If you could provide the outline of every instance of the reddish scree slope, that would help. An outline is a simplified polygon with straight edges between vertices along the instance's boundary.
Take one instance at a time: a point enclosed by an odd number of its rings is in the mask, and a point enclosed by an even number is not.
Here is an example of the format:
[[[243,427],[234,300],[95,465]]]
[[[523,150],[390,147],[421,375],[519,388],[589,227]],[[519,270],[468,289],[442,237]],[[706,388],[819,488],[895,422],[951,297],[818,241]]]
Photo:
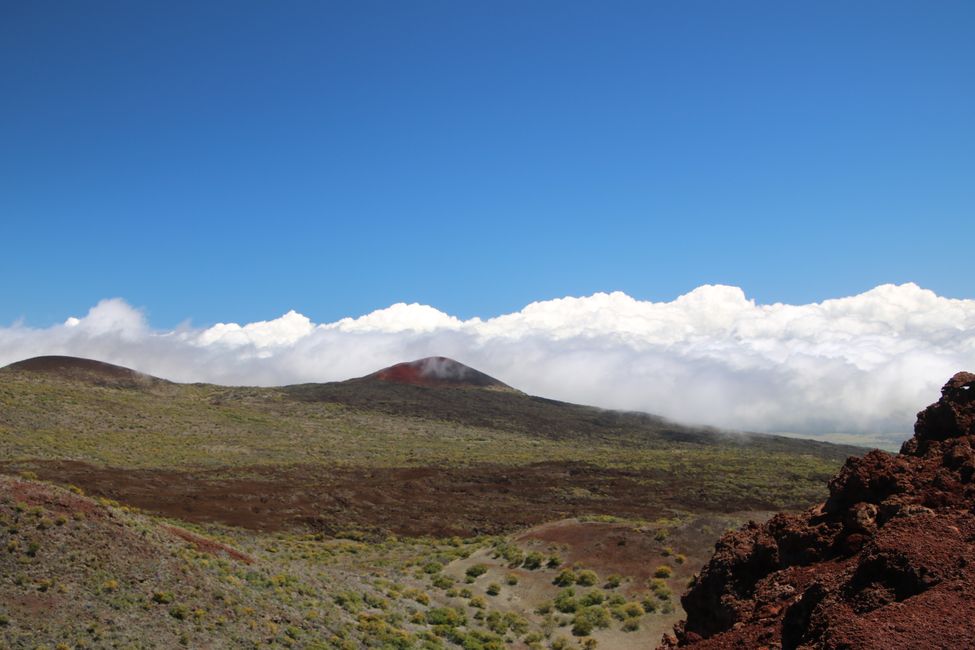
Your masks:
[[[895,648],[975,648],[975,374],[958,373],[943,387],[941,400],[919,413],[914,437],[905,443],[897,456],[878,451],[850,459],[829,485],[830,497],[825,503],[799,515],[778,515],[762,526],[753,523],[723,537],[694,587],[682,599],[688,618],[661,647],[690,647],[699,650],[742,648],[890,649]]]
[[[397,364],[369,375],[366,379],[376,379],[390,382],[433,387],[469,387],[511,389],[507,385],[492,377],[449,358],[439,356],[425,358],[414,361]]]

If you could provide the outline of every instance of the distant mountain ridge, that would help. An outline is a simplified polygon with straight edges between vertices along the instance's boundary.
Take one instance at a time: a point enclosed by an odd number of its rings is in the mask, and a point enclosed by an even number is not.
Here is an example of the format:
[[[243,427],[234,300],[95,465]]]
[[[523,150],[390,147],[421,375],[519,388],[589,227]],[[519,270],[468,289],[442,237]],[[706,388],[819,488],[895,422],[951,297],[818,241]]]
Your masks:
[[[393,365],[363,377],[334,382],[299,384],[268,388],[238,387],[232,388],[203,383],[233,396],[241,390],[266,396],[277,395],[294,402],[340,404],[360,411],[381,413],[389,416],[423,418],[556,440],[585,440],[591,443],[602,441],[660,448],[675,444],[736,447],[754,445],[765,450],[822,456],[841,460],[852,454],[862,453],[864,448],[768,434],[726,433],[714,428],[680,424],[653,414],[610,410],[528,395],[484,373],[449,358],[434,356]],[[171,390],[184,386],[127,368],[95,360],[63,356],[42,356],[10,364],[0,372],[38,373],[48,377],[118,388]],[[229,397],[214,398],[224,403]]]

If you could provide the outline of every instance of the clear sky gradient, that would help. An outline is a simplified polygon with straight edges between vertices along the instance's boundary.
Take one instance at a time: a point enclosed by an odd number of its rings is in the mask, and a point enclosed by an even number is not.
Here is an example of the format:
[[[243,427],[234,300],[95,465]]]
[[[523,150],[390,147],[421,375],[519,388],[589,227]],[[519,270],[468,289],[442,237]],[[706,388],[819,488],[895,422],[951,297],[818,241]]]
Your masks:
[[[145,309],[153,325],[258,320],[295,309],[320,323],[405,301],[425,303],[461,317],[511,312],[534,300],[620,289],[639,299],[668,300],[706,282],[738,285],[757,301],[801,303],[857,293],[882,283],[912,281],[945,296],[975,297],[971,268],[975,233],[975,5],[971,2],[207,2],[0,2],[0,322],[54,323],[115,295]]]

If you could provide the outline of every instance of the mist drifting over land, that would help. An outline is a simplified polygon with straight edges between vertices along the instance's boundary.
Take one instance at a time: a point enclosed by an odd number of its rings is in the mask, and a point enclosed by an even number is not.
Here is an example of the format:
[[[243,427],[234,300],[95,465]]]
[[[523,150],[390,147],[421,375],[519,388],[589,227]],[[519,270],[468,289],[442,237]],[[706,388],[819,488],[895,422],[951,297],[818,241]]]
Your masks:
[[[855,296],[805,305],[757,304],[736,287],[707,284],[669,302],[640,301],[618,292],[532,303],[518,312],[482,319],[461,320],[427,305],[401,303],[355,318],[319,324],[293,311],[271,320],[243,324],[223,323],[203,328],[152,329],[144,314],[121,299],[104,299],[82,317],[72,317],[59,325],[39,329],[18,324],[0,329],[0,361],[4,364],[40,354],[66,354],[100,359],[173,380],[260,385],[339,380],[361,376],[397,362],[435,355],[452,357],[528,393],[609,408],[643,410],[683,421],[736,429],[806,433],[841,432],[907,438],[918,406],[933,401],[944,378],[959,370],[975,368],[975,300],[946,299],[913,284],[885,285]]]

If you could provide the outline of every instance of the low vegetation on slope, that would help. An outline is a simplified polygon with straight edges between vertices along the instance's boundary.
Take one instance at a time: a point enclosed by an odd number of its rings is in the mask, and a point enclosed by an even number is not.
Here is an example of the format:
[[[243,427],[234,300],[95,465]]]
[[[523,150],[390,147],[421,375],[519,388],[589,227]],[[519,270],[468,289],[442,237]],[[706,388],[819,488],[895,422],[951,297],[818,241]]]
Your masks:
[[[650,415],[613,412],[530,397],[444,360],[420,368],[449,376],[435,381],[400,370],[341,383],[261,388],[177,384],[97,362],[44,358],[0,369],[0,546],[0,648],[208,647],[392,648],[494,650],[501,648],[618,650],[650,646],[683,615],[677,596],[702,564],[714,540],[729,527],[777,508],[801,508],[825,496],[824,482],[855,449],[776,437],[728,434],[678,425]]]
[[[801,507],[821,497],[824,481],[855,448],[766,436],[729,435],[672,424],[653,416],[613,412],[529,397],[513,391],[434,388],[369,380],[275,388],[251,388],[175,384],[159,381],[123,385],[13,367],[0,370],[0,456],[15,462],[78,461],[97,466],[135,470],[215,470],[223,477],[247,476],[255,466],[299,469],[281,469],[281,479],[300,484],[316,474],[310,465],[382,471],[386,468],[463,468],[472,480],[496,467],[529,467],[542,463],[585,466],[582,472],[608,470],[628,473],[627,479],[643,486],[647,497],[661,504],[676,500],[717,510]]]
[[[676,596],[704,558],[702,541],[741,519],[709,516],[657,522],[628,522],[609,519],[557,522],[510,537],[367,539],[353,530],[332,537],[296,532],[261,533],[218,526],[199,527],[151,516],[109,500],[88,498],[77,488],[65,489],[29,478],[0,477],[0,647],[31,648],[199,648],[283,647],[352,649],[391,648],[495,650],[513,646],[527,648],[621,648],[650,645],[681,613]],[[621,549],[611,556],[597,549],[611,545]]]

